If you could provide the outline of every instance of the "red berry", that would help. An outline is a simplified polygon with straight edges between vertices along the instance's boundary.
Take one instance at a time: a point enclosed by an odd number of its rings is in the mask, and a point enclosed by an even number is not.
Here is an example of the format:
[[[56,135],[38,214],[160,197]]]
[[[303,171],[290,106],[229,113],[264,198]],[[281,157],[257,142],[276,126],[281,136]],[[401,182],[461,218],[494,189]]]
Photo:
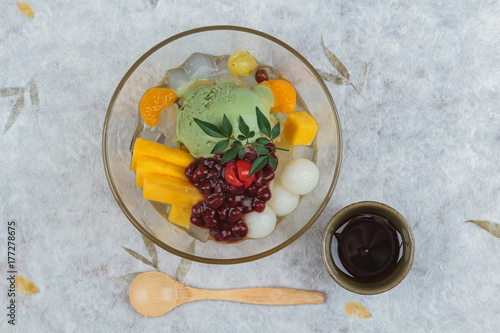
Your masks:
[[[211,183],[208,179],[203,179],[200,183],[198,187],[200,192],[207,195],[213,193],[213,191]]]
[[[261,213],[265,210],[266,205],[265,202],[259,199],[255,199],[253,205],[254,208],[256,212]]]
[[[192,216],[197,217],[201,217],[202,214],[204,209],[204,205],[203,202],[199,202],[192,206]]]
[[[224,202],[224,199],[222,195],[219,195],[215,194],[208,197],[207,196],[206,202],[208,207],[213,208],[215,209],[220,207]]]
[[[231,222],[233,223],[238,221],[241,217],[243,213],[242,209],[238,207],[234,208],[231,208],[229,211],[228,218],[229,222]]]

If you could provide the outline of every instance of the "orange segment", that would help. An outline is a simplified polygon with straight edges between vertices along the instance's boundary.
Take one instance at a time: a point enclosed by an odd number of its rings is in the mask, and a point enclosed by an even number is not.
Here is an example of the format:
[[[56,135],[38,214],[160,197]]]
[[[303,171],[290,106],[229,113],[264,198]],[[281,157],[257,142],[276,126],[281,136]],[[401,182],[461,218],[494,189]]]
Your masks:
[[[139,107],[141,116],[144,121],[148,126],[152,127],[156,126],[159,120],[160,113],[162,109],[168,106],[177,100],[177,96],[175,92],[168,88],[152,88],[145,93],[141,99]]]
[[[283,80],[270,80],[261,82],[260,84],[269,87],[273,93],[274,97],[274,103],[271,109],[271,113],[279,112],[282,113],[291,113],[295,110],[296,106],[296,93],[294,88],[290,82]]]

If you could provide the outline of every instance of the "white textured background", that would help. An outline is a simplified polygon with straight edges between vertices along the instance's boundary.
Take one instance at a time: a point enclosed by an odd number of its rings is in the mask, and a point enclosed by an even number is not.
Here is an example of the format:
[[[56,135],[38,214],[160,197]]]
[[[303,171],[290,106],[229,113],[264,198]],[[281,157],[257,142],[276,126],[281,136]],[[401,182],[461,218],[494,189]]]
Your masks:
[[[0,88],[26,86],[33,77],[40,93],[40,109],[37,114],[29,104],[29,93],[25,92],[25,105],[13,126],[0,139],[2,157],[0,164],[1,268],[0,331],[15,330],[20,332],[147,331],[180,332],[223,331],[302,332],[491,332],[500,330],[500,240],[465,220],[478,219],[500,222],[500,3],[496,1],[358,1],[287,0],[265,1],[197,1],[159,0],[155,9],[148,0],[74,2],[29,0],[36,19],[25,18],[16,10],[16,1],[1,0],[0,21]],[[320,38],[343,61],[356,85],[365,63],[371,63],[363,100],[351,87],[328,84],[339,111],[344,135],[344,155],[341,175],[332,200],[320,219],[306,234],[283,251],[256,262],[231,266],[213,266],[194,263],[184,282],[195,287],[214,288],[273,286],[320,290],[327,296],[325,305],[286,307],[257,306],[224,302],[202,302],[187,304],[158,319],[145,318],[134,311],[128,301],[128,284],[115,278],[124,274],[150,269],[126,253],[119,245],[147,254],[140,235],[119,209],[108,188],[101,159],[101,131],[108,102],[121,77],[144,52],[162,40],[190,28],[222,24],[239,25],[260,30],[281,39],[304,55],[318,69],[334,72],[321,50]],[[330,217],[343,206],[362,200],[377,200],[397,208],[413,227],[417,248],[414,265],[408,277],[395,289],[379,296],[359,296],[339,288],[324,270],[319,248],[322,232]],[[17,295],[17,326],[7,325],[6,220],[17,221],[17,271],[36,282],[41,292],[33,296]],[[344,312],[344,303],[352,300],[360,302],[374,314],[370,319],[353,319]],[[163,251],[159,253],[160,269],[173,277],[180,259]],[[0,98],[0,132],[4,128],[16,96]]]

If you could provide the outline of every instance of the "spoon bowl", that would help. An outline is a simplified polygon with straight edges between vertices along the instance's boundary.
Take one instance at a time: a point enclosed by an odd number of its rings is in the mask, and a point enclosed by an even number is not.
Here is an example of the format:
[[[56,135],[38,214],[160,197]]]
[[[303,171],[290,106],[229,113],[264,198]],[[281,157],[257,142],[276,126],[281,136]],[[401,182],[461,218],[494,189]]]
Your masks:
[[[140,313],[146,316],[155,317],[160,316],[170,311],[180,305],[188,302],[200,300],[222,300],[256,304],[277,305],[318,304],[324,303],[324,295],[319,292],[294,289],[274,288],[255,288],[224,290],[208,290],[193,288],[185,285],[160,272],[151,271],[140,274],[132,281],[129,291],[130,300],[133,307]]]

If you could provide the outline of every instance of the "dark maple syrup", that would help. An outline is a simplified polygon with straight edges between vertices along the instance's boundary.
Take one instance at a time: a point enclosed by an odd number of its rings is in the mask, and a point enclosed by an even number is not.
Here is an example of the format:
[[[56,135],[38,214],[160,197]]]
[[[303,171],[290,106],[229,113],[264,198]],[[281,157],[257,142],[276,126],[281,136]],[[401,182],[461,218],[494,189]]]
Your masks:
[[[357,282],[366,283],[374,283],[382,280],[387,277],[395,270],[402,255],[402,237],[389,220],[381,216],[374,214],[357,214],[348,218],[335,232],[332,241],[331,252],[336,265],[348,276]]]

